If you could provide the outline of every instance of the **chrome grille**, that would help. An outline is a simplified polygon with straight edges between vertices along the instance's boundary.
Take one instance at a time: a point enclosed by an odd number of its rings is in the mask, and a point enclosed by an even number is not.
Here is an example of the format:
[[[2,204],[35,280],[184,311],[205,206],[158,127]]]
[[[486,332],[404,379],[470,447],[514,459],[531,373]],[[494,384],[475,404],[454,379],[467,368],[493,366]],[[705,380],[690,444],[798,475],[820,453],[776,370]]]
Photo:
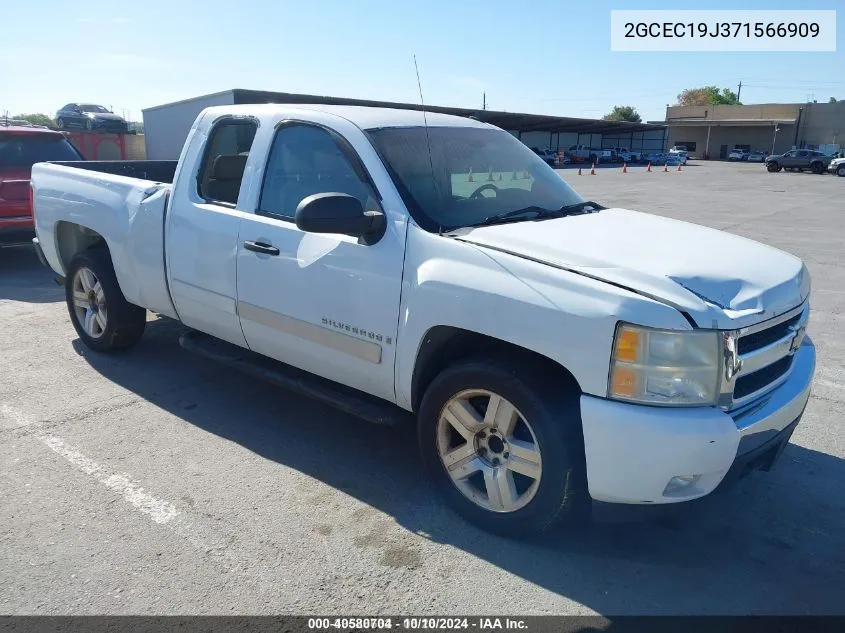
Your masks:
[[[719,404],[723,409],[733,409],[756,399],[786,380],[791,370],[793,355],[802,341],[809,316],[809,303],[804,304],[784,314],[759,324],[738,330],[724,333],[723,338],[725,345],[725,368]]]

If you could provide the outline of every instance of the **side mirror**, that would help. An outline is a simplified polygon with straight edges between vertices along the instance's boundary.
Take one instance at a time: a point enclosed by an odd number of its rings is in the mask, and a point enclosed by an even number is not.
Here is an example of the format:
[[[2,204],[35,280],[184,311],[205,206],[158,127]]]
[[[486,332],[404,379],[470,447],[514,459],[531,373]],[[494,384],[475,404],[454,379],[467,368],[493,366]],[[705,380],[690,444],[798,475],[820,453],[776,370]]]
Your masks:
[[[359,238],[360,244],[371,245],[377,243],[386,232],[386,218],[381,211],[365,211],[359,199],[347,194],[333,192],[316,194],[306,197],[298,205],[295,214],[295,222],[298,228],[306,232],[343,234]]]

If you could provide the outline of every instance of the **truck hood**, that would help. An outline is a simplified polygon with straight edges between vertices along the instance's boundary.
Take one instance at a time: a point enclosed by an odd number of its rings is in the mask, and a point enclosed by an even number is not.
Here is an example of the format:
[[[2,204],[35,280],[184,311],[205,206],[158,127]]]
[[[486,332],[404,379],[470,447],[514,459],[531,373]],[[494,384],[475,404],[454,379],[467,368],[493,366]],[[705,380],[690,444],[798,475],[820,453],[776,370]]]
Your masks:
[[[616,208],[587,214],[542,221],[529,221],[473,228],[452,235],[456,239],[485,248],[495,257],[495,252],[513,255],[617,285],[672,306],[689,315],[699,327],[725,329],[744,327],[778,315],[802,303],[810,293],[810,277],[801,260],[777,249],[722,231],[654,215]]]

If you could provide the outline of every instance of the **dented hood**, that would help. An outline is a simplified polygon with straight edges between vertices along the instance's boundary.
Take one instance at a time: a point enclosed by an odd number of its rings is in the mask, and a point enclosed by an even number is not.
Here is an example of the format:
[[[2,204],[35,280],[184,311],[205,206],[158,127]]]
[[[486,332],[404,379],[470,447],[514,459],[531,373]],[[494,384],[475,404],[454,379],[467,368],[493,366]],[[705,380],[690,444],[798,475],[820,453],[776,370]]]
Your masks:
[[[487,248],[492,253],[507,253],[618,285],[673,306],[689,314],[699,327],[726,329],[742,327],[776,316],[802,303],[810,293],[810,278],[801,260],[780,250],[725,232],[663,217],[624,209],[609,209],[598,212],[543,221],[529,221],[469,229],[453,236],[463,241]]]

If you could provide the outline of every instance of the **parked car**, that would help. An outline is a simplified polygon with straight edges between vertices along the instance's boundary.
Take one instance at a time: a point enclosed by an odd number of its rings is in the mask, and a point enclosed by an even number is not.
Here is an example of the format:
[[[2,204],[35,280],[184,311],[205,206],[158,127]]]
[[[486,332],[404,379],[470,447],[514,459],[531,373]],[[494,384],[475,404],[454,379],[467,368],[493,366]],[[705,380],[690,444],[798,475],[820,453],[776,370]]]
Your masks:
[[[0,131],[0,244],[5,245],[28,243],[35,236],[33,219],[30,204],[30,173],[33,163],[44,161],[76,161],[83,160],[82,156],[67,140],[61,133],[42,127],[29,127],[1,126]]]
[[[623,162],[630,163],[640,162],[642,158],[642,153],[637,151],[633,151],[625,147],[621,147],[616,149],[617,153]]]
[[[62,107],[56,114],[56,124],[59,129],[78,128],[90,131],[117,133],[126,133],[128,129],[128,124],[122,117],[112,112],[103,106],[94,104],[71,103]]]
[[[831,160],[831,156],[812,150],[794,149],[780,155],[773,155],[766,158],[765,163],[766,167],[769,172],[777,172],[783,169],[787,169],[799,172],[809,168],[813,173],[820,174],[824,173]]]
[[[750,151],[743,149],[734,149],[729,153],[728,158],[729,161],[747,161]]]
[[[686,162],[682,154],[677,152],[670,152],[665,155],[663,163],[668,166],[678,166],[686,164]]]
[[[82,343],[101,354],[131,347],[142,338],[148,309],[190,327],[182,346],[378,423],[415,424],[422,458],[443,498],[469,521],[494,532],[515,536],[545,529],[561,520],[586,516],[592,501],[649,505],[684,502],[707,495],[754,469],[769,469],[789,441],[809,397],[816,355],[807,331],[811,277],[801,259],[737,235],[585,200],[527,147],[504,130],[467,118],[431,113],[425,128],[416,110],[266,104],[212,107],[201,112],[178,162],[38,163],[32,170],[37,251],[64,283],[69,317]],[[474,183],[468,168],[495,164],[514,177]]]
[[[645,160],[653,165],[662,165],[666,163],[667,154],[663,152],[650,152],[645,155]]]
[[[746,158],[747,162],[764,162],[766,157],[765,153],[761,151],[750,151]]]
[[[688,152],[684,149],[673,147],[669,152],[669,157],[677,157],[677,159],[681,165],[686,165],[688,160]]]
[[[569,148],[568,152],[573,162],[588,162],[598,164],[612,162],[613,155],[610,149],[605,150],[594,148],[584,145],[574,145]]]
[[[543,159],[549,166],[554,167],[556,166],[557,156],[557,152],[551,149],[541,149],[536,147],[532,147],[532,151]]]
[[[831,160],[829,164],[827,169],[830,173],[834,173],[841,177],[845,177],[845,158],[836,158]]]

